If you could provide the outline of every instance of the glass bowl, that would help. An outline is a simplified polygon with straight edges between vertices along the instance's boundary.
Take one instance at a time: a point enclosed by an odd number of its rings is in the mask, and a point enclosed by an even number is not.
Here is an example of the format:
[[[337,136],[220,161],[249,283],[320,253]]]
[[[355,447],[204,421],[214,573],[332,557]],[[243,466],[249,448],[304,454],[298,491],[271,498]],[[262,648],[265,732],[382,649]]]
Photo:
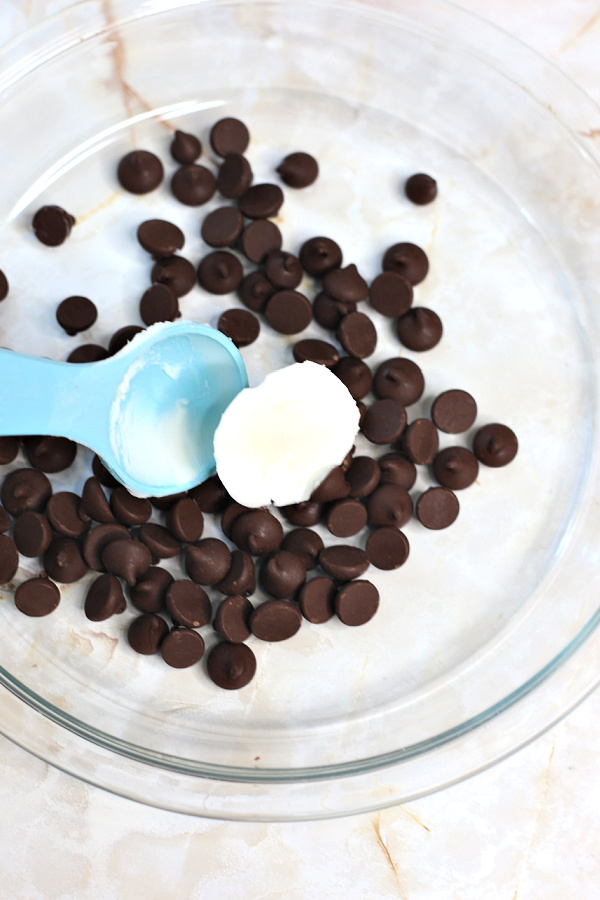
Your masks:
[[[396,572],[368,572],[382,594],[378,614],[361,628],[305,623],[293,640],[271,644],[250,639],[259,667],[249,687],[235,693],[217,689],[201,669],[171,671],[159,657],[136,656],[123,638],[133,610],[99,624],[86,621],[81,605],[89,580],[61,588],[61,606],[48,618],[26,619],[12,603],[13,587],[40,569],[39,560],[25,560],[0,597],[0,728],[7,737],[69,773],[132,799],[188,813],[235,819],[297,819],[350,813],[403,802],[457,781],[506,756],[548,728],[594,688],[600,677],[598,409],[600,174],[592,130],[600,125],[600,111],[572,83],[535,54],[477,18],[436,0],[206,2],[119,0],[104,5],[86,0],[25,34],[0,55],[0,119],[7,172],[0,187],[1,259],[12,290],[0,309],[1,343],[13,349],[64,359],[78,340],[62,333],[53,316],[58,302],[71,294],[89,295],[99,307],[98,321],[80,341],[105,343],[116,328],[138,322],[138,301],[149,282],[149,260],[135,241],[135,228],[145,217],[171,218],[187,233],[185,253],[195,263],[206,250],[199,237],[200,220],[219,200],[198,209],[176,205],[167,186],[175,167],[168,150],[174,128],[197,133],[207,148],[210,125],[227,115],[243,118],[253,135],[249,153],[256,181],[269,180],[285,153],[305,149],[320,160],[320,179],[305,191],[288,190],[278,222],[291,252],[316,233],[333,237],[368,280],[376,275],[386,247],[403,240],[424,246],[432,266],[414,301],[439,312],[445,327],[439,346],[418,356],[427,387],[410,416],[427,415],[434,396],[455,386],[473,393],[479,406],[476,426],[499,420],[515,429],[520,453],[506,469],[481,468],[477,482],[461,494],[459,520],[445,531],[427,531],[415,520],[405,526],[411,549],[407,563]],[[119,157],[136,146],[156,151],[166,166],[163,187],[146,196],[125,195],[114,176]],[[60,248],[42,247],[31,234],[31,216],[43,202],[64,206],[78,221],[68,241]],[[253,384],[269,369],[292,362],[291,343],[263,327],[260,342],[243,352]],[[213,323],[236,298],[208,296],[197,287],[180,301],[183,316]],[[418,170],[436,177],[440,194],[429,206],[414,206],[403,195],[404,180]],[[50,478],[55,489],[81,490],[91,459],[82,447],[73,468]],[[380,340],[371,364],[402,352],[389,323],[374,313]],[[468,443],[470,436],[442,436],[443,444]],[[414,494],[431,483],[422,470]],[[303,336],[325,336],[315,324]],[[209,520],[204,535],[220,533]]]

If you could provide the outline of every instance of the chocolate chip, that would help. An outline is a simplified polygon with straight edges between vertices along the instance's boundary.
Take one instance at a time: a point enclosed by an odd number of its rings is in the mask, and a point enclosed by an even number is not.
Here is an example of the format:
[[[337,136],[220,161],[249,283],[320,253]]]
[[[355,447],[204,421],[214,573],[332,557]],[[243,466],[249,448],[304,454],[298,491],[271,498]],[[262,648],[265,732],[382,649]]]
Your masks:
[[[5,534],[0,534],[0,584],[5,584],[11,581],[17,571],[19,564],[19,553],[14,540]]]
[[[136,335],[144,330],[140,325],[126,325],[114,332],[109,341],[108,350],[109,356],[115,355],[117,353],[127,345],[133,338]]]
[[[317,339],[304,339],[295,343],[292,349],[294,360],[300,363],[306,361],[311,361],[325,366],[331,369],[339,360],[339,352],[331,343]]]
[[[411,498],[408,491],[395,484],[380,484],[367,499],[367,506],[368,520],[371,525],[376,527],[383,526],[393,526],[400,529],[410,520],[413,511]]]
[[[366,541],[366,553],[372,565],[382,570],[393,570],[398,568],[406,562],[409,554],[409,542],[405,535],[398,528],[390,526],[376,528]]]
[[[323,509],[323,503],[308,500],[279,508],[281,512],[290,523],[297,526],[308,527],[315,525],[320,521]]]
[[[28,558],[35,558],[41,556],[49,547],[53,537],[51,526],[47,519],[39,512],[27,511],[17,517],[14,524],[13,537],[19,553]]]
[[[514,458],[518,450],[518,441],[516,435],[509,427],[499,423],[491,423],[479,429],[476,433],[473,440],[473,452],[480,462],[489,467],[501,467],[511,462]]]
[[[359,499],[366,497],[376,488],[379,483],[381,476],[381,471],[377,462],[372,457],[364,456],[355,456],[346,472],[346,479],[350,487],[350,496]]]
[[[388,398],[375,401],[367,408],[361,423],[361,431],[369,441],[378,445],[395,442],[400,436],[406,427],[407,417],[406,411],[402,405],[394,400]]]
[[[446,433],[455,434],[467,431],[473,424],[476,418],[477,412],[476,400],[464,390],[454,389],[445,391],[436,397],[431,407],[431,417],[437,428]]]
[[[374,616],[379,606],[379,593],[376,587],[370,582],[366,580],[359,580],[350,582],[339,589],[335,599],[335,610],[339,619],[347,626],[359,626],[364,624]]]
[[[341,266],[342,260],[342,251],[338,244],[330,238],[318,236],[305,241],[301,247],[299,253],[300,262],[307,273],[315,277],[321,277],[331,270]]]
[[[278,519],[266,510],[258,509],[244,513],[237,517],[233,523],[231,531],[231,538],[238,548],[255,556],[271,553],[279,547],[283,538],[283,528]]]
[[[350,493],[350,486],[346,478],[346,472],[340,465],[332,468],[325,478],[321,482],[313,491],[311,495],[310,500],[320,504],[343,498],[348,497]]]
[[[217,189],[224,198],[231,199],[237,198],[242,195],[252,182],[253,176],[252,170],[248,161],[241,153],[229,153],[225,158],[219,170],[217,177]]]
[[[243,227],[243,217],[238,209],[232,206],[225,206],[216,209],[207,215],[202,224],[201,231],[201,238],[210,246],[216,248],[233,247],[241,234]]]
[[[278,550],[265,558],[260,568],[259,581],[264,590],[274,598],[283,600],[292,597],[305,580],[306,576],[306,569],[301,559],[289,551],[285,550]]]
[[[398,337],[405,347],[411,350],[421,352],[431,349],[438,344],[442,336],[443,328],[440,318],[433,310],[423,307],[414,307],[396,321],[396,331]]]
[[[414,286],[422,282],[428,273],[429,265],[427,254],[418,246],[408,242],[402,242],[393,245],[387,249],[383,257],[382,264],[383,271],[392,271],[404,277]]]
[[[249,637],[251,633],[249,625],[250,617],[253,610],[253,606],[249,599],[240,595],[233,595],[222,600],[217,609],[214,621],[214,628],[226,640],[232,643],[241,643]]]
[[[0,493],[0,498],[3,506],[11,515],[16,516],[27,511],[34,511],[39,512],[43,511],[52,492],[51,482],[43,472],[26,468],[19,468],[8,474],[4,480]]]
[[[47,615],[54,611],[59,604],[61,595],[58,586],[44,576],[40,576],[21,583],[15,590],[14,601],[18,610],[31,617],[39,617]]]
[[[290,154],[285,157],[279,165],[276,170],[285,184],[293,188],[303,188],[308,186],[315,182],[319,173],[318,163],[314,157],[306,152],[298,151]]]
[[[110,499],[110,508],[117,520],[128,526],[140,525],[148,521],[152,513],[152,509],[150,501],[146,498],[136,497],[129,493],[124,486],[120,485],[113,490]]]
[[[91,569],[102,572],[104,568],[102,561],[102,554],[105,548],[110,541],[129,539],[130,534],[126,526],[116,523],[108,523],[99,525],[87,533],[83,541],[82,550],[84,560]]]
[[[77,363],[79,364],[99,361],[108,357],[108,350],[100,345],[90,343],[77,346],[68,356],[66,361],[70,363]]]
[[[177,298],[184,296],[196,285],[196,270],[190,261],[180,256],[174,255],[158,260],[154,265],[151,271],[151,281],[166,285]]]
[[[253,635],[261,640],[272,642],[278,642],[291,638],[300,628],[302,619],[300,611],[295,605],[284,599],[275,599],[264,602],[254,609],[250,617],[250,628]]]
[[[139,225],[137,231],[137,238],[142,248],[156,258],[170,256],[183,247],[185,240],[183,232],[174,224],[168,221],[160,219],[149,219]]]
[[[5,465],[13,461],[19,453],[19,439],[14,436],[0,436],[0,464]]]
[[[360,577],[368,569],[369,561],[366,553],[362,548],[341,544],[324,548],[319,555],[319,565],[326,574],[337,580],[345,581]]]
[[[282,250],[276,249],[269,252],[264,260],[264,270],[267,277],[274,287],[282,289],[287,288],[296,288],[302,279],[302,267],[298,258],[292,254]]]
[[[307,570],[313,569],[316,565],[318,556],[324,545],[321,536],[316,532],[311,529],[300,527],[292,530],[285,535],[281,543],[281,549],[291,552],[301,560]]]
[[[219,687],[230,690],[240,689],[248,684],[254,676],[256,671],[256,659],[252,650],[245,644],[224,641],[214,646],[207,656],[207,672],[212,681]]]
[[[271,218],[277,215],[283,202],[284,198],[281,188],[277,185],[269,183],[251,185],[238,199],[238,206],[243,215],[251,219],[262,219]]]
[[[343,302],[357,303],[362,301],[367,298],[369,291],[367,284],[360,274],[354,264],[350,264],[344,268],[336,268],[326,273],[323,278],[323,286],[324,292],[335,300]]]
[[[200,141],[195,135],[178,130],[176,130],[170,146],[171,155],[175,161],[181,164],[187,164],[192,163],[202,154],[202,146]]]
[[[243,269],[239,259],[230,252],[221,250],[209,253],[202,259],[198,267],[197,273],[199,285],[211,293],[220,295],[229,293],[237,289],[243,276]]]
[[[240,348],[245,347],[251,344],[258,338],[260,331],[260,323],[256,316],[248,310],[232,308],[221,314],[218,321],[218,330],[224,334],[232,340],[236,347]]]
[[[110,488],[116,487],[118,483],[114,477],[104,465],[100,458],[95,454],[92,461],[92,471],[95,478],[104,486]]]
[[[145,291],[141,298],[139,307],[140,317],[146,326],[150,326],[159,322],[167,322],[172,321],[179,316],[179,307],[177,299],[168,286],[160,283],[155,283]]]
[[[113,615],[123,613],[127,607],[121,584],[118,578],[112,574],[102,574],[88,588],[84,604],[84,611],[87,618],[91,621],[97,622],[106,620]]]
[[[238,295],[243,304],[249,309],[255,312],[262,312],[268,299],[273,295],[275,289],[271,283],[261,271],[253,271],[244,276],[238,288]]]
[[[55,493],[50,497],[46,506],[46,515],[51,526],[57,533],[76,538],[84,534],[89,529],[90,519],[85,513],[81,514],[81,497],[72,491],[60,491]]]
[[[231,530],[234,520],[243,513],[250,511],[250,508],[236,502],[232,502],[226,508],[221,518],[221,529],[227,538],[231,538]]]
[[[10,530],[12,526],[12,520],[10,516],[6,510],[0,507],[0,533],[4,533]]]
[[[479,468],[477,459],[473,453],[465,447],[457,446],[450,446],[437,453],[433,461],[433,474],[439,484],[452,490],[459,490],[467,488],[476,480]]]
[[[225,157],[231,153],[243,154],[247,148],[250,140],[250,135],[247,126],[239,119],[232,117],[226,117],[216,122],[212,127],[210,132],[209,139],[213,150],[219,155]]]
[[[413,289],[411,283],[401,275],[393,271],[380,273],[370,285],[369,296],[371,306],[379,313],[390,318],[395,318],[406,313],[411,306],[413,299]]]
[[[330,330],[335,330],[344,316],[352,312],[356,312],[356,304],[352,303],[339,301],[329,297],[325,292],[320,292],[315,298],[313,302],[313,313],[315,321],[324,328]]]
[[[231,499],[227,491],[223,485],[218,475],[213,475],[200,484],[189,491],[189,494],[203,512],[208,513],[212,513],[219,512],[226,508]]]
[[[193,163],[184,165],[177,169],[171,180],[171,192],[178,201],[185,205],[194,207],[202,205],[212,198],[216,189],[216,180],[211,171],[204,166]]]
[[[102,563],[106,571],[122,578],[132,587],[150,568],[152,561],[152,552],[143,542],[130,539],[117,540],[109,542],[103,550],[101,557]]]
[[[157,509],[163,511],[168,511],[174,504],[188,496],[188,491],[184,491],[169,495],[164,495],[160,497],[150,497],[148,498],[152,506]]]
[[[81,296],[70,296],[61,302],[58,307],[56,313],[56,318],[58,323],[68,335],[74,335],[91,327],[97,319],[97,309],[94,303],[88,298]]]
[[[275,223],[264,219],[257,219],[245,227],[241,235],[240,242],[241,250],[248,260],[257,264],[261,264],[269,253],[280,249],[282,245],[282,233]]]
[[[46,205],[38,209],[33,218],[32,225],[35,236],[41,243],[52,247],[61,245],[68,237],[75,222],[75,218],[58,205]]]
[[[156,614],[148,613],[144,613],[133,620],[130,624],[127,633],[127,638],[129,643],[133,650],[142,655],[152,655],[158,652],[162,642],[169,630],[168,626],[164,619]]]
[[[265,316],[270,325],[279,333],[289,335],[299,333],[309,325],[312,318],[312,308],[308,299],[302,294],[294,290],[279,290],[268,299],[264,309]]]
[[[337,335],[342,346],[349,355],[358,358],[363,359],[369,356],[374,352],[377,342],[377,332],[370,318],[362,312],[352,312],[342,317],[338,326]]]
[[[140,541],[144,543],[150,549],[152,556],[158,559],[172,558],[178,555],[181,549],[181,543],[170,533],[168,529],[161,525],[155,523],[147,522],[141,525],[138,536]]]
[[[174,629],[164,637],[160,645],[160,652],[165,662],[173,668],[187,668],[199,662],[204,654],[205,644],[201,634],[189,628],[179,627]]]
[[[220,581],[216,585],[216,589],[222,593],[230,595],[239,594],[247,596],[254,593],[256,586],[256,580],[254,564],[251,556],[248,552],[238,549],[234,549],[231,554],[231,564],[227,575]]]
[[[373,379],[369,366],[360,359],[352,357],[344,357],[331,368],[333,372],[345,385],[354,399],[359,400],[366,396],[371,390]]]
[[[318,576],[306,582],[301,588],[298,595],[299,607],[302,614],[310,623],[321,624],[331,619],[335,612],[334,603],[337,592],[337,586],[333,580],[325,576]]]
[[[415,420],[408,425],[403,435],[402,448],[405,455],[414,463],[418,465],[430,465],[439,449],[439,437],[436,427],[429,419],[422,417]]]
[[[29,436],[24,439],[24,446],[25,454],[30,464],[35,468],[45,473],[56,473],[67,469],[74,461],[77,451],[77,443],[66,438],[50,436]]]
[[[417,474],[415,464],[402,454],[395,452],[390,452],[377,459],[381,474],[380,484],[395,484],[404,489],[408,490],[414,485]]]
[[[7,296],[9,292],[9,283],[7,278],[4,272],[0,269],[0,301],[4,300]]]
[[[381,399],[390,398],[405,406],[413,405],[421,396],[425,385],[423,374],[419,366],[411,360],[404,358],[393,358],[381,362],[375,371],[373,379],[373,391]]]
[[[143,150],[135,150],[128,153],[120,160],[117,170],[117,178],[122,187],[129,192],[135,194],[144,194],[150,192],[159,186],[163,179],[164,173],[162,164],[156,155],[149,151]]]
[[[165,597],[167,609],[173,621],[177,625],[193,628],[201,627],[207,624],[211,618],[212,609],[210,600],[205,590],[198,584],[186,579],[172,581],[167,589]]]
[[[78,541],[70,537],[61,536],[53,539],[45,553],[43,559],[44,568],[49,577],[54,581],[65,584],[73,583],[81,579],[87,572],[86,563],[82,555]]]
[[[424,173],[416,173],[408,178],[405,183],[404,190],[408,199],[415,204],[420,205],[425,205],[430,203],[437,197],[437,182],[430,176]]]
[[[447,527],[455,521],[459,512],[459,502],[456,496],[450,489],[443,487],[433,487],[421,494],[417,501],[415,511],[418,519],[427,529],[439,530]]]
[[[115,522],[115,518],[111,510],[107,499],[98,480],[94,477],[90,477],[86,481],[83,488],[80,507],[80,514],[88,516],[98,522],[103,523]]]
[[[336,537],[349,537],[356,534],[366,526],[367,522],[367,511],[365,507],[359,500],[352,498],[348,498],[336,501],[328,508],[325,518],[325,523],[329,531]]]
[[[166,591],[174,579],[172,574],[167,570],[158,566],[151,566],[129,591],[130,597],[133,604],[141,612],[158,613],[166,610]]]

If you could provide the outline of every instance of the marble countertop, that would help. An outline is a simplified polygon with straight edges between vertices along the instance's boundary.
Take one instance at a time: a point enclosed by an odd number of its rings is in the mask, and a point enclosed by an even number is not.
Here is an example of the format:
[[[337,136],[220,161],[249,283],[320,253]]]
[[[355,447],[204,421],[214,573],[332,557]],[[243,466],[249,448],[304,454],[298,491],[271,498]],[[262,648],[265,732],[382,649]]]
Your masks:
[[[310,823],[257,824],[222,822],[184,816],[136,804],[85,784],[41,762],[4,738],[0,738],[0,896],[5,898],[99,900],[183,898],[265,900],[270,897],[368,900],[564,900],[569,897],[596,898],[600,876],[600,855],[597,838],[600,821],[600,780],[597,775],[600,752],[600,693],[596,692],[558,725],[504,762],[458,785],[407,804],[364,815]],[[544,55],[600,102],[600,8],[595,0],[463,0],[458,4],[497,24]],[[6,0],[0,7],[0,45],[49,14],[69,5],[67,0]]]

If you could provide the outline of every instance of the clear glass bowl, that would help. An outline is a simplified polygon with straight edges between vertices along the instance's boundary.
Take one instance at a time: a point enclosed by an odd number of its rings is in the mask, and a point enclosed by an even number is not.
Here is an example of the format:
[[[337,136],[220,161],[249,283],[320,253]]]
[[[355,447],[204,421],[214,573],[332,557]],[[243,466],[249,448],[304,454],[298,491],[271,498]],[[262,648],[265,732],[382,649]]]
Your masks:
[[[460,495],[461,515],[448,531],[428,532],[415,522],[406,527],[412,554],[402,570],[372,575],[383,597],[376,617],[362,628],[304,625],[296,637],[279,645],[251,641],[258,660],[258,677],[241,692],[218,691],[201,670],[170,671],[159,659],[136,656],[122,639],[132,611],[101,624],[87,622],[81,608],[86,584],[63,587],[60,608],[46,620],[27,619],[17,611],[6,588],[0,603],[0,728],[5,735],[65,771],[135,800],[190,813],[235,819],[298,819],[354,812],[402,802],[455,782],[508,755],[554,723],[594,688],[600,677],[598,538],[598,409],[600,173],[593,135],[600,113],[589,99],[541,58],[476,18],[437,0],[346,2],[204,2],[116,0],[109,5],[85,1],[27,33],[0,54],[0,117],[6,174],[0,186],[1,265],[10,279],[11,293],[0,309],[3,345],[64,360],[75,342],[57,328],[53,311],[64,296],[84,293],[96,301],[100,318],[85,340],[103,342],[121,325],[138,322],[138,300],[148,283],[148,259],[134,241],[137,223],[152,216],[174,219],[187,233],[186,255],[196,262],[203,251],[198,228],[204,210],[175,207],[167,186],[143,198],[123,194],[115,179],[116,162],[132,146],[154,149],[173,172],[168,147],[175,126],[206,138],[211,124],[226,114],[242,117],[252,130],[250,156],[257,180],[267,180],[284,154],[301,148],[315,154],[322,168],[318,182],[307,191],[288,191],[280,222],[287,249],[320,232],[335,238],[368,279],[377,273],[383,251],[398,240],[421,244],[430,256],[431,273],[416,290],[416,302],[436,309],[445,325],[443,342],[417,360],[426,374],[426,396],[410,414],[426,413],[434,395],[456,386],[471,391],[479,404],[477,426],[494,420],[507,423],[519,434],[520,454],[505,470],[482,469],[477,483]],[[61,249],[43,248],[30,233],[31,215],[41,203],[58,203],[77,216],[77,226]],[[259,350],[244,350],[251,380],[291,360],[290,345],[264,329]],[[440,196],[428,207],[413,207],[402,194],[404,178],[422,170],[438,178]],[[197,287],[181,303],[184,316],[213,322],[233,298],[206,297]],[[76,467],[52,479],[54,486],[81,490],[90,456],[80,450]],[[400,352],[384,322],[375,316],[381,334],[375,362]],[[36,564],[23,560],[15,584],[37,571]]]

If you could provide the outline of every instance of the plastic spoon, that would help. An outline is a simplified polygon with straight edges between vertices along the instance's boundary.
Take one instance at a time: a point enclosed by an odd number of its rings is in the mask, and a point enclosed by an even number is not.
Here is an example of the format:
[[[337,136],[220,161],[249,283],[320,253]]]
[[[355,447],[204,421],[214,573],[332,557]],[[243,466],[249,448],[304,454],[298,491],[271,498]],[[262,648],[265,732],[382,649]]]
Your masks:
[[[142,496],[164,496],[186,490],[202,482],[214,472],[213,437],[223,411],[248,382],[243,360],[231,340],[210,326],[184,321],[154,325],[137,335],[121,351],[106,360],[85,364],[66,363],[30,356],[8,350],[0,350],[0,435],[49,435],[67,437],[94,450],[114,476],[134,494]]]

